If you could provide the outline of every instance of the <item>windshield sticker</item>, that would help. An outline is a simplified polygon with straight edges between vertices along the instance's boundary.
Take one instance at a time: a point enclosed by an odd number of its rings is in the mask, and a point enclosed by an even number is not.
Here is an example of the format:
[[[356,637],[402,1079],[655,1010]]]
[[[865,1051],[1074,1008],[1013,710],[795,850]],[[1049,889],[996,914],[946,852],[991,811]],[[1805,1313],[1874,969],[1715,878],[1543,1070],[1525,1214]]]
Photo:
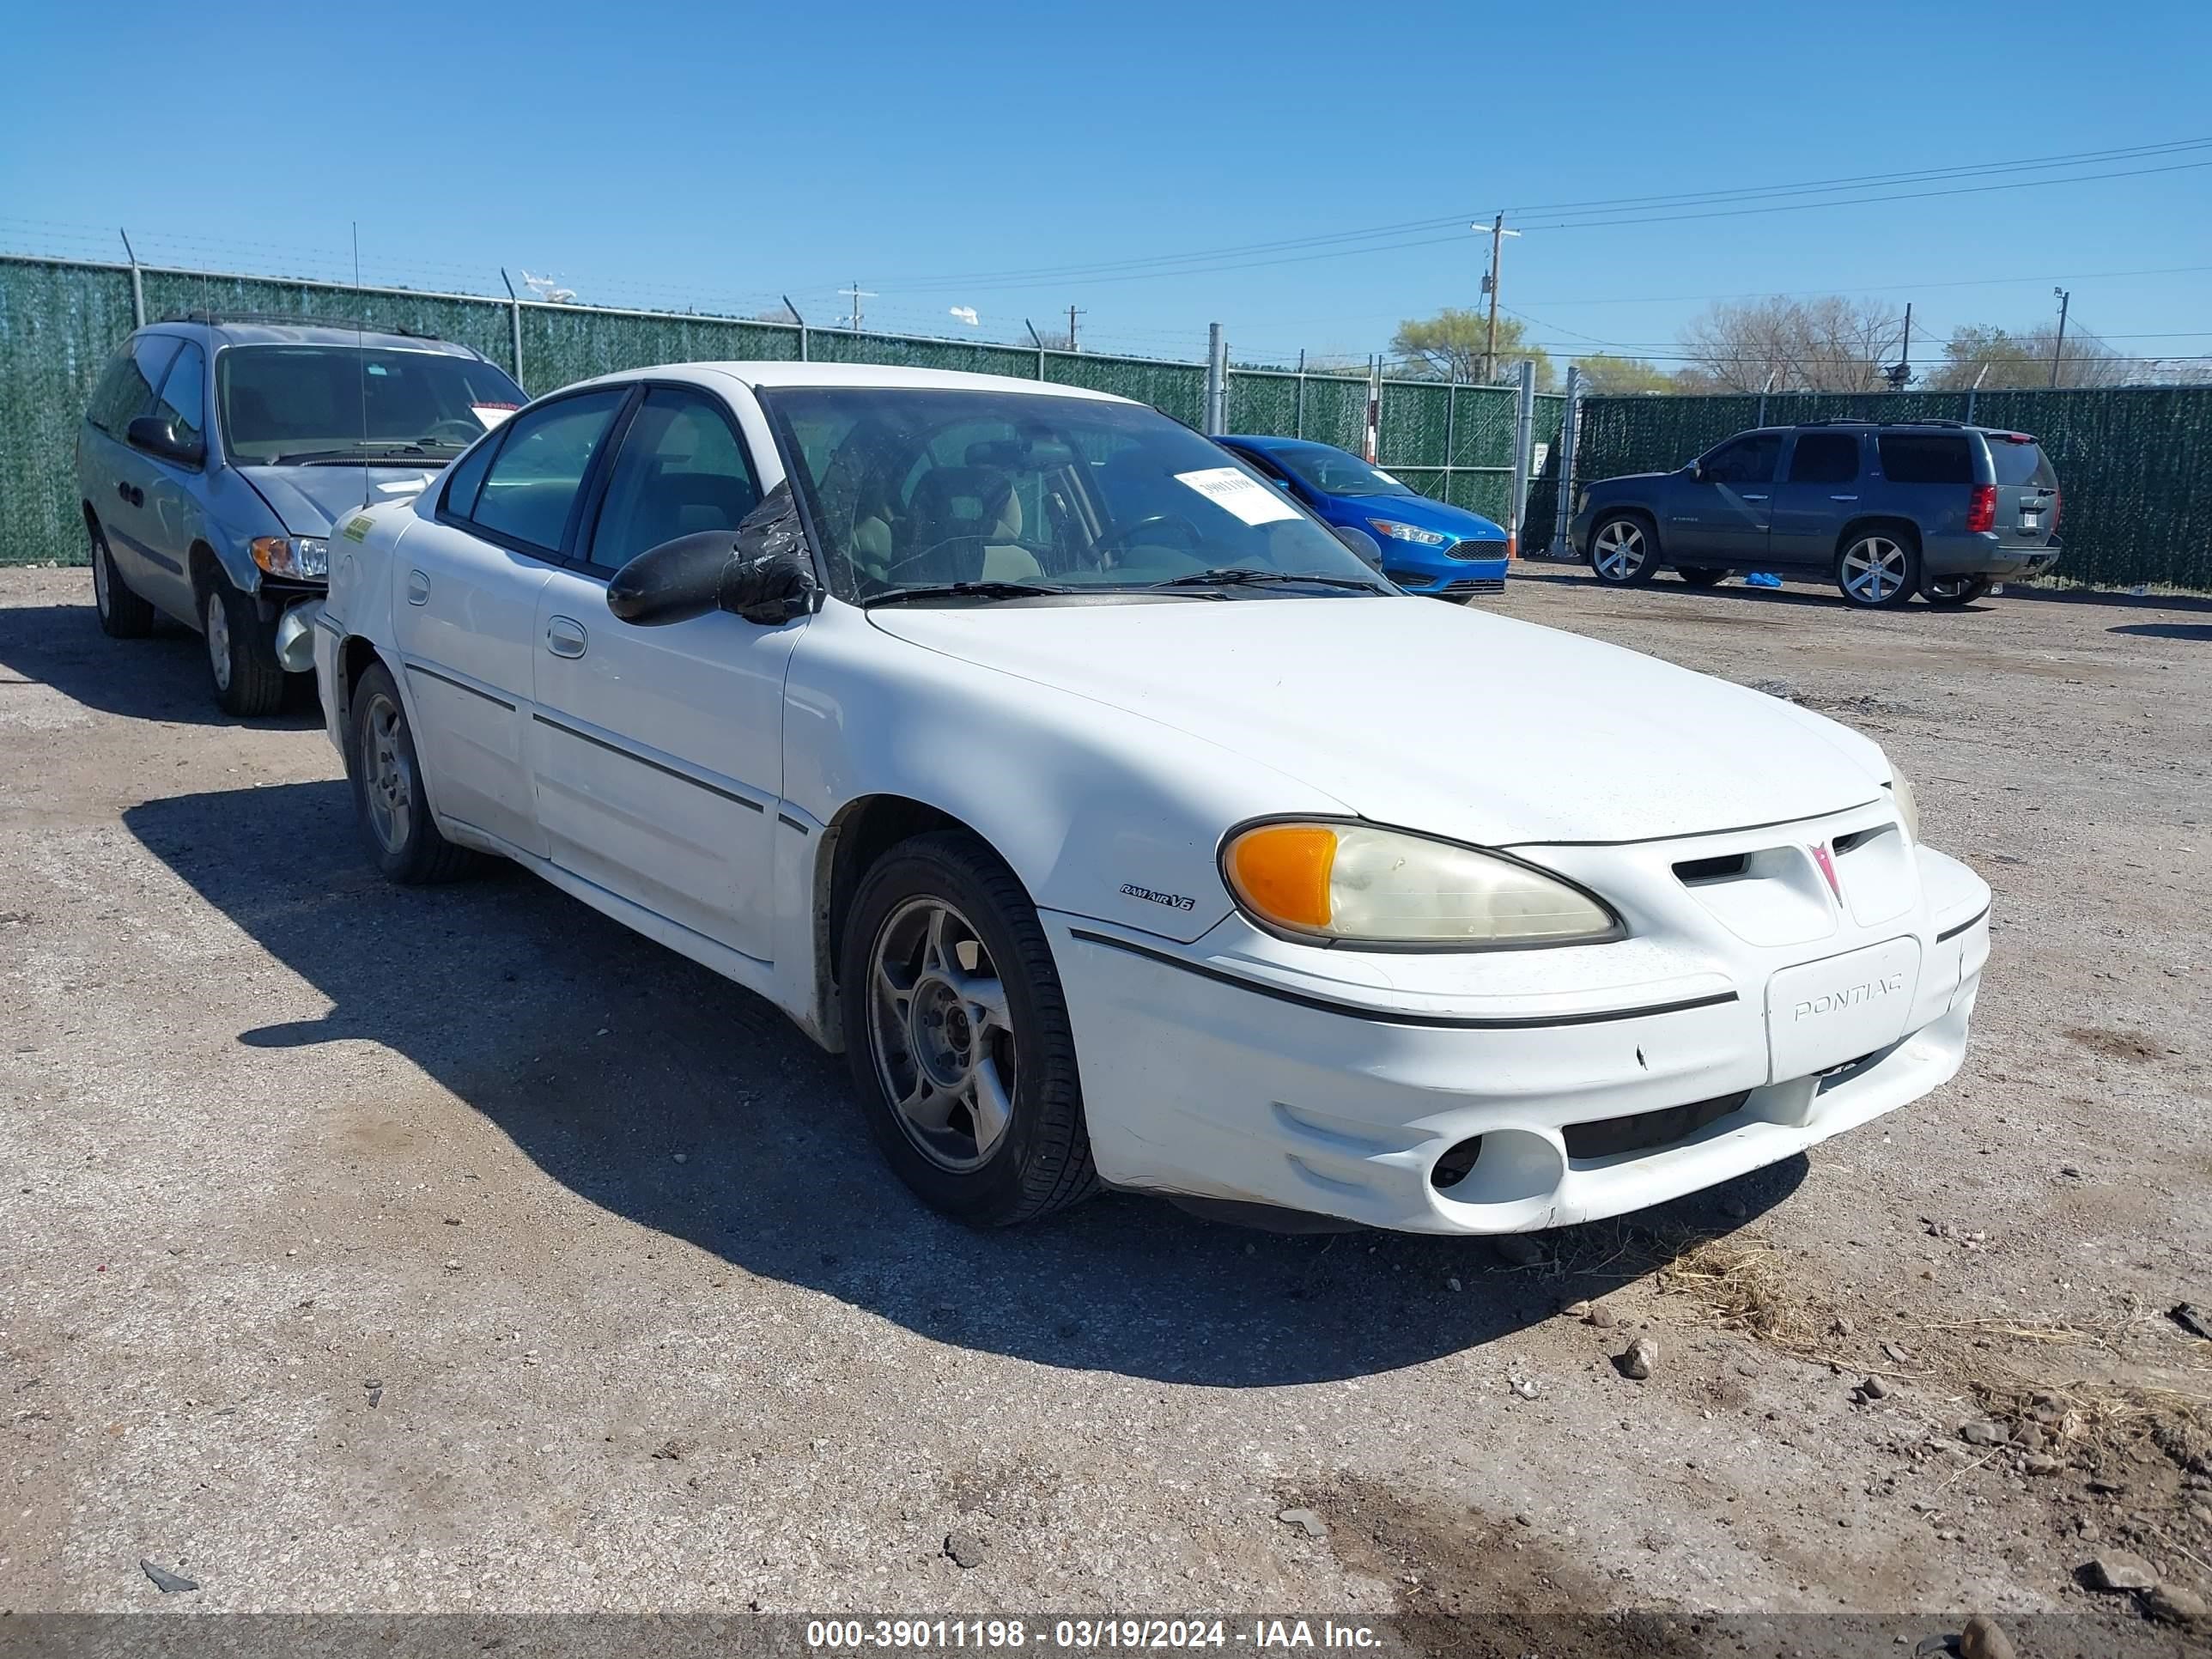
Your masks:
[[[366,535],[374,527],[374,520],[366,514],[355,515],[343,528],[342,535],[346,539],[358,543],[365,540]]]
[[[484,403],[471,404],[471,411],[482,425],[488,430],[497,427],[516,410],[519,405],[509,403]]]
[[[1174,475],[1176,479],[1246,523],[1254,526],[1299,517],[1297,511],[1250,476],[1231,465]]]
[[[1405,488],[1401,482],[1378,467],[1372,467],[1371,471],[1374,477],[1395,487]]]

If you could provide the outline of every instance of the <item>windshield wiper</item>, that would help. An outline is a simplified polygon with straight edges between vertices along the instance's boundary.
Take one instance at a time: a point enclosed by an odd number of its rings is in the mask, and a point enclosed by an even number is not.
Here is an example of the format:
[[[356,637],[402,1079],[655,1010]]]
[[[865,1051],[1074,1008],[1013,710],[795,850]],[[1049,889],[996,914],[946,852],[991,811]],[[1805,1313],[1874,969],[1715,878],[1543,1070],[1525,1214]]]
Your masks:
[[[911,601],[949,598],[971,598],[995,600],[1067,593],[1073,590],[1066,586],[1048,586],[1012,580],[971,580],[897,589],[865,598],[861,602],[864,608]]]
[[[1209,587],[1286,583],[1324,586],[1336,588],[1380,593],[1385,591],[1372,580],[1319,573],[1290,572],[1249,567],[1226,567],[1212,568],[1149,584],[1150,588]]]
[[[462,446],[447,444],[441,441],[362,441],[351,446],[319,448],[279,455],[263,465],[372,465],[380,459],[398,459],[403,461],[458,449]]]

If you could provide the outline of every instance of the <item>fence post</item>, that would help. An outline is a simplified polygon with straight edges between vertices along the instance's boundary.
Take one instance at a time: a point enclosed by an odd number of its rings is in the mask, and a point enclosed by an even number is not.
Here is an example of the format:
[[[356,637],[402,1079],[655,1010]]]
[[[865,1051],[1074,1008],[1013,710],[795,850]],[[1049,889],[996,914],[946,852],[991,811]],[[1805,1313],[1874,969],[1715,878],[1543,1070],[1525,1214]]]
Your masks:
[[[1024,325],[1030,335],[1036,349],[1036,377],[1041,384],[1046,380],[1046,349],[1032,322],[1025,317]]]
[[[805,319],[785,295],[781,296],[787,309],[799,325],[799,361],[805,362],[810,360],[809,329]]]
[[[1217,322],[1209,325],[1205,401],[1205,428],[1208,435],[1220,435],[1224,429],[1225,412],[1226,349],[1223,325]]]
[[[1455,430],[1456,385],[1455,369],[1447,375],[1447,421],[1443,477],[1443,498],[1448,503],[1451,502],[1450,488],[1453,477],[1456,451],[1455,442]]]
[[[523,384],[521,315],[519,299],[505,268],[501,268],[501,274],[510,297],[510,322],[512,366],[514,376],[518,386]]]
[[[1569,529],[1572,502],[1572,480],[1577,447],[1582,374],[1577,364],[1568,367],[1559,442],[1559,463],[1554,534],[1547,555],[1560,560],[1572,556]]]
[[[1759,396],[1754,426],[1763,427],[1766,424],[1767,393],[1763,390]]]
[[[1518,538],[1524,518],[1532,448],[1534,386],[1534,366],[1532,360],[1523,360],[1520,365],[1507,548],[1509,560],[1519,556]]]
[[[1978,390],[1974,387],[1970,387],[1967,392],[1964,423],[1969,425],[1974,424]]]
[[[118,233],[125,245],[130,271],[134,329],[144,326],[146,321],[142,272],[125,231],[119,228]]]
[[[1305,352],[1302,348],[1300,351],[1296,390],[1294,436],[1302,440],[1306,400]]]

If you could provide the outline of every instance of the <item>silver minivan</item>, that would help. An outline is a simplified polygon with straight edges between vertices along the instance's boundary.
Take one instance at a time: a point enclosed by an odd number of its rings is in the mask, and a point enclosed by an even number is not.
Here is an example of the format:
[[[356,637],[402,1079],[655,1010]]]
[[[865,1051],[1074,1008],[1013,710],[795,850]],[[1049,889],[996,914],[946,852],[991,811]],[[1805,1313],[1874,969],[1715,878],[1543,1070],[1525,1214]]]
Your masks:
[[[77,470],[100,625],[113,638],[143,637],[163,612],[204,634],[216,701],[233,715],[270,714],[283,702],[289,674],[312,671],[312,648],[303,635],[327,586],[331,539],[365,506],[420,492],[462,449],[526,401],[514,380],[480,354],[456,343],[330,322],[197,314],[139,328],[120,347],[94,389],[79,433]]]

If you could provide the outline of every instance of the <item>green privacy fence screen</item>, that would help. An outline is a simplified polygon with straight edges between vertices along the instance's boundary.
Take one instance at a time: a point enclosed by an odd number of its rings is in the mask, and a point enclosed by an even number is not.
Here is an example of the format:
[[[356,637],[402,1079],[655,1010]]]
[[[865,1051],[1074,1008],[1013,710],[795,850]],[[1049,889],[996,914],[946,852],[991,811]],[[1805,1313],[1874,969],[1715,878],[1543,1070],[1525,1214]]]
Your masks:
[[[2054,574],[2076,581],[2125,587],[2144,583],[2212,590],[2212,490],[2204,486],[2212,467],[2212,386],[1984,392],[1975,393],[1770,394],[1766,396],[1593,397],[1583,400],[1575,472],[1577,483],[1626,472],[1674,469],[1735,431],[1759,425],[1846,418],[1953,420],[2031,433],[2039,439],[2058,475],[2063,498],[2062,552]]]

